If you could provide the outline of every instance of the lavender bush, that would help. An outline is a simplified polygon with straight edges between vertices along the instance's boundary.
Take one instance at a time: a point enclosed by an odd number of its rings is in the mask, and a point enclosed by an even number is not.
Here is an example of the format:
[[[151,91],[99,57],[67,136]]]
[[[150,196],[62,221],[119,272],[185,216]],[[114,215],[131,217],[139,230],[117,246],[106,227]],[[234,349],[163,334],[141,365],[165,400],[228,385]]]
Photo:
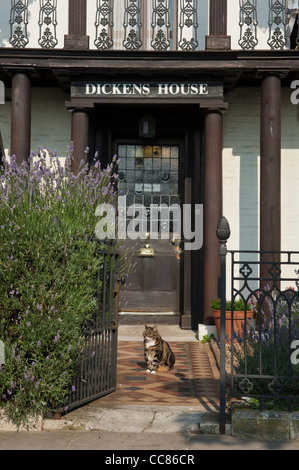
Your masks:
[[[5,363],[0,366],[0,405],[8,417],[17,423],[25,422],[30,416],[47,412],[63,405],[71,389],[76,359],[80,353],[82,328],[88,322],[96,307],[97,278],[96,274],[102,259],[95,253],[99,242],[94,239],[95,224],[99,221],[95,214],[95,209],[99,203],[115,203],[116,197],[117,175],[113,172],[116,161],[103,170],[96,158],[92,167],[83,163],[75,175],[71,170],[72,149],[68,148],[65,164],[61,165],[55,153],[48,155],[40,148],[37,156],[31,155],[28,161],[18,165],[14,156],[10,161],[3,159],[0,177],[0,338],[5,344]]]

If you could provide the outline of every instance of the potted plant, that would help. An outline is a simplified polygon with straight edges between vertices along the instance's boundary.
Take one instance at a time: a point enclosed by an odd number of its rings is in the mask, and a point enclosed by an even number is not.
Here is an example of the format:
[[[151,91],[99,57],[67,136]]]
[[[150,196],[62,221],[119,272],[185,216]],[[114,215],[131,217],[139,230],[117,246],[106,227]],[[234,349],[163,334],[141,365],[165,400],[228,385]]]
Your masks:
[[[253,314],[252,306],[248,303],[245,310],[244,300],[240,299],[236,299],[233,303],[233,309],[231,301],[226,301],[226,336],[229,341],[231,339],[232,325],[232,310],[233,312],[233,335],[235,339],[242,338],[244,334],[245,328],[245,316],[247,320],[247,331]],[[211,307],[217,331],[218,337],[220,340],[220,329],[221,307],[221,303],[220,299],[212,300]]]

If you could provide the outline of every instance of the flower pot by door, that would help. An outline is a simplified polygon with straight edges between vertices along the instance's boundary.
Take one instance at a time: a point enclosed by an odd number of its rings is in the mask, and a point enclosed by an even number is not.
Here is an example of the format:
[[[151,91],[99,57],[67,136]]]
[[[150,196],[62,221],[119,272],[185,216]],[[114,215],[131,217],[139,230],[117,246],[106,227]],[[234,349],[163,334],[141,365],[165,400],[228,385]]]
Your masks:
[[[234,331],[233,335],[235,339],[241,338],[244,336],[245,324],[245,311],[233,311],[233,327]],[[226,311],[226,336],[227,340],[231,341],[231,331],[232,327],[231,324],[232,320],[232,316],[231,311]],[[213,311],[213,314],[218,336],[220,340],[220,318],[221,314],[220,310],[215,310],[217,311]],[[253,315],[253,311],[247,311],[247,325],[246,330],[247,332],[250,324],[250,321]]]

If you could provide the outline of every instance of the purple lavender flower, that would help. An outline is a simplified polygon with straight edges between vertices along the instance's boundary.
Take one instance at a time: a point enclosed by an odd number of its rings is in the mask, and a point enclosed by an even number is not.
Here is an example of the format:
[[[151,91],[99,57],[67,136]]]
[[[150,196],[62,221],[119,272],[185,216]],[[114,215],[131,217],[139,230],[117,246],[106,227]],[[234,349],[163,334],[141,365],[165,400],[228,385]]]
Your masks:
[[[58,332],[54,339],[54,340],[55,345],[58,341],[59,343],[60,337],[60,336],[59,332]]]

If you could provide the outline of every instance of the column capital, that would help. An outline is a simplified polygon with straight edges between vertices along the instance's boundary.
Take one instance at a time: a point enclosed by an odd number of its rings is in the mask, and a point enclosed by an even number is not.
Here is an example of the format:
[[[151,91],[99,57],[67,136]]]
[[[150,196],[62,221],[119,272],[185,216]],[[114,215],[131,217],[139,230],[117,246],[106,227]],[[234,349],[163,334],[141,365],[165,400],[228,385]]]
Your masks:
[[[88,115],[89,115],[94,111],[94,107],[90,108],[83,106],[73,106],[75,105],[68,106],[66,103],[66,107],[69,112],[73,114],[77,112],[85,113]]]
[[[74,112],[80,110],[86,112],[90,112],[94,110],[94,102],[91,100],[84,99],[80,99],[72,100],[72,99],[68,101],[65,101],[65,106],[69,112],[73,113]]]
[[[256,76],[256,78],[264,79],[270,76],[275,76],[280,78],[281,79],[285,78],[289,73],[291,69],[289,68],[291,67],[283,67],[278,69],[274,67],[268,66],[270,67],[264,67],[257,69]]]
[[[228,109],[229,105],[229,103],[228,102],[220,101],[205,101],[200,103],[200,111],[204,111],[205,114],[210,113],[212,112],[221,114],[225,114]]]
[[[36,71],[34,67],[30,67],[18,65],[17,68],[14,66],[4,66],[3,68],[5,71],[11,78],[17,74],[21,74],[26,75],[30,78],[35,75],[36,75]]]

